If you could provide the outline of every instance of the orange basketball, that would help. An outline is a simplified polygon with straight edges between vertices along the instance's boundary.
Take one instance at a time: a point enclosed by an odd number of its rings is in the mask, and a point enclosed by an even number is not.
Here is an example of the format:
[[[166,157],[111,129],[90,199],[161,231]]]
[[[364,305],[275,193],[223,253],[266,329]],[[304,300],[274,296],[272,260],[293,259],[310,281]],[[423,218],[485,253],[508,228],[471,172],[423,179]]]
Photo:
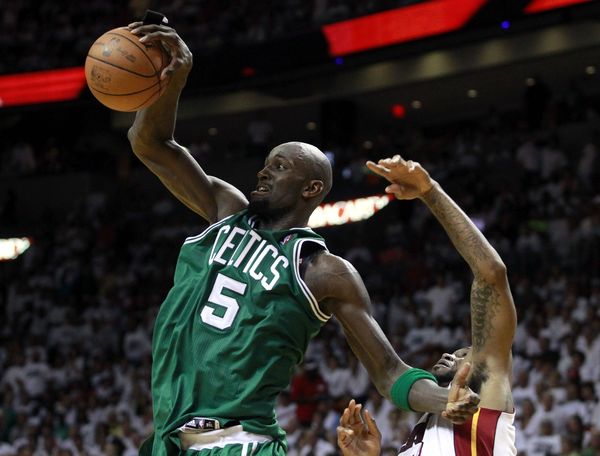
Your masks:
[[[125,28],[117,28],[107,32],[98,38],[89,50],[85,64],[85,73],[88,86],[95,97],[103,104],[113,110],[129,112],[139,110],[149,106],[157,100],[167,87],[168,79],[161,81],[160,76],[161,72],[169,62],[169,57],[160,46],[141,43],[138,36],[132,34]]]

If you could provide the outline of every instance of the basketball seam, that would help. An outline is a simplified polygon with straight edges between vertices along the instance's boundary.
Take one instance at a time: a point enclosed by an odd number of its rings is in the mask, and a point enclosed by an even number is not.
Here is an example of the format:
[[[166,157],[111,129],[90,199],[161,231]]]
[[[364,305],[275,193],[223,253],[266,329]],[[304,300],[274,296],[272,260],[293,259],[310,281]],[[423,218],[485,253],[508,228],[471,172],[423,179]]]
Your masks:
[[[104,95],[115,96],[126,96],[135,95],[141,93],[158,85],[161,85],[157,82],[141,90],[135,92],[131,92],[122,94],[117,94],[105,92],[99,90],[92,87],[90,87],[90,89]]]
[[[119,111],[126,112],[133,112],[138,110],[153,97],[158,93],[160,93],[160,87],[159,90],[154,92],[141,103],[135,107],[129,108],[126,110],[121,110]],[[120,95],[115,95],[107,94],[110,96],[118,96]],[[149,87],[151,88],[157,85],[155,84],[156,85]],[[92,88],[93,92],[94,91],[96,90]],[[114,109],[116,108],[112,108],[110,109]],[[118,110],[120,109],[115,109]]]
[[[136,111],[146,103],[153,97],[161,91],[160,87],[159,86],[159,90],[153,93],[142,103],[133,108],[132,107],[132,111]]]
[[[139,49],[142,53],[148,60],[152,66],[154,70],[154,76],[156,76],[158,72],[153,62],[150,58],[146,53],[146,50],[139,45],[135,41],[124,35],[118,34],[120,33],[111,32],[107,32],[107,34],[111,34],[122,37],[130,42]],[[161,49],[161,53],[162,55],[162,51]]]
[[[126,71],[135,75],[145,78],[151,78],[156,77],[156,73],[149,75],[145,75],[117,65],[98,58],[89,54],[88,54],[87,58],[88,57],[99,62],[112,66],[121,70]]]

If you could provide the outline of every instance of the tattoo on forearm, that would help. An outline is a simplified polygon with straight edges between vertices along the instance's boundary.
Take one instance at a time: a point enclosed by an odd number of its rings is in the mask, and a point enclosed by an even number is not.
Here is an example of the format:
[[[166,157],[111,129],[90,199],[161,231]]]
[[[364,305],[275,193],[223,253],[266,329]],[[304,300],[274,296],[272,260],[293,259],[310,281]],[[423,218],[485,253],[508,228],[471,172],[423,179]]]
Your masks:
[[[473,284],[471,292],[471,311],[472,337],[473,349],[476,351],[481,350],[487,342],[493,330],[493,319],[499,310],[500,304],[499,295],[497,289],[493,286],[480,280],[476,280]]]
[[[494,254],[492,248],[477,228],[473,226],[471,221],[457,205],[441,190],[430,192],[426,199],[426,202],[432,212],[438,219],[445,229],[453,243],[459,252],[475,271],[480,265],[480,261],[487,260],[493,257]]]
[[[494,340],[501,338],[503,330],[510,331],[510,321],[507,308],[507,319],[498,318],[504,313],[503,306],[511,305],[512,300],[506,296],[506,289],[500,281],[498,273],[503,269],[498,267],[502,262],[496,251],[468,217],[452,199],[439,187],[435,188],[422,198],[442,225],[456,248],[469,265],[475,277],[471,291],[471,315],[473,352],[481,351]]]

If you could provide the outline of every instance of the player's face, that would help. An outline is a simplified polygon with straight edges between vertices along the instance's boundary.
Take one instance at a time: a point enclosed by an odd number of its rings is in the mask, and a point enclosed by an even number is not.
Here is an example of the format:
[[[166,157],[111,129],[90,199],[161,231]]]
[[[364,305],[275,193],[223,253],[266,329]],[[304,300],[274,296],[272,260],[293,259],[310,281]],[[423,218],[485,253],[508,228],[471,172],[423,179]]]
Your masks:
[[[451,354],[445,352],[431,370],[432,374],[437,378],[439,385],[446,385],[450,383],[458,370],[465,361],[471,350],[471,347],[465,347],[457,350]]]
[[[250,195],[250,210],[261,215],[272,216],[285,213],[293,209],[301,198],[301,194],[306,182],[306,174],[304,165],[293,148],[275,147],[267,157],[263,168],[257,174],[258,180],[256,188]]]

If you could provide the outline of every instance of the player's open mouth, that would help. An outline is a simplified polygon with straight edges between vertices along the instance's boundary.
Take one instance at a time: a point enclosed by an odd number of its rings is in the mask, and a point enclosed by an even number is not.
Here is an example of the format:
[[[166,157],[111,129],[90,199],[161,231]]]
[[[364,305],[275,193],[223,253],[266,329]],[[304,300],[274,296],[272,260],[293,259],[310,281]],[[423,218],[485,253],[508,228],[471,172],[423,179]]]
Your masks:
[[[441,358],[434,366],[434,368],[453,368],[455,363],[454,362],[447,359]]]
[[[252,193],[255,194],[265,194],[269,192],[269,188],[267,185],[263,184],[259,184],[256,188]]]

